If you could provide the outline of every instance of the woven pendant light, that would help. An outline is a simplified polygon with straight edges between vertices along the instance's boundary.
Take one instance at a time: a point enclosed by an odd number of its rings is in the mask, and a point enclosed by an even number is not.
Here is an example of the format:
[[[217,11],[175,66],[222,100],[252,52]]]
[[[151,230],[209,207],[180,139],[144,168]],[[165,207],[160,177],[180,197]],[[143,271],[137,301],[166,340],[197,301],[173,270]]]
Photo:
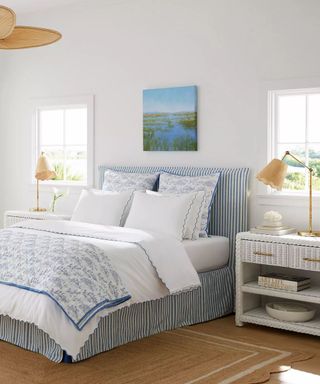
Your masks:
[[[0,49],[18,49],[27,48],[38,47],[46,45],[51,44],[61,39],[62,35],[58,32],[54,30],[49,29],[32,27],[22,26],[16,26],[16,16],[13,10],[4,6],[0,6]]]

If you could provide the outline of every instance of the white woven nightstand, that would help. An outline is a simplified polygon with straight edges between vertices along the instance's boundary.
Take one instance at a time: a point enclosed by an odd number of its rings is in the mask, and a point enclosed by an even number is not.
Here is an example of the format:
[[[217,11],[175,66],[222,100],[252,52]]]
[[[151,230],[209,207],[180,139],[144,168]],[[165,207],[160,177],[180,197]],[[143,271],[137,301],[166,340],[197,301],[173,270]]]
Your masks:
[[[241,326],[245,323],[251,323],[309,334],[320,336],[320,238],[307,238],[296,235],[276,236],[253,234],[249,232],[237,234],[236,251],[236,325]],[[265,310],[265,304],[269,301],[284,301],[291,300],[309,303],[317,309],[317,314],[313,320],[302,323],[295,323],[276,320],[268,315]],[[311,278],[311,288],[296,292],[260,287],[257,282],[259,274],[266,272],[279,272],[294,275],[301,275]]]
[[[71,215],[60,214],[56,214],[49,212],[39,212],[23,211],[13,210],[11,211],[6,211],[4,215],[4,226],[5,228],[9,226],[17,223],[21,221],[33,219],[31,220],[46,220],[44,219],[53,220],[70,220]]]

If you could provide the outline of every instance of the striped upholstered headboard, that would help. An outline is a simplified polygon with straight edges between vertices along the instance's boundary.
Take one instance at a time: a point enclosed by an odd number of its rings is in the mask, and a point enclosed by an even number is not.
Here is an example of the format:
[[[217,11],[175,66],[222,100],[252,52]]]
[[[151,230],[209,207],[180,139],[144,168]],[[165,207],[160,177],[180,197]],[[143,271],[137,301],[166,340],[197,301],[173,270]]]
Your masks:
[[[102,186],[104,178],[104,174],[107,169],[111,169],[116,171],[146,173],[160,172],[162,171],[182,175],[197,176],[210,174],[220,172],[220,177],[214,199],[209,226],[209,233],[214,235],[227,236],[230,240],[230,252],[229,265],[234,271],[235,259],[235,238],[237,233],[248,230],[248,205],[247,207],[249,168],[209,168],[187,167],[160,167],[155,166],[151,167],[127,166],[99,166],[99,173],[100,177],[99,182],[100,189]]]

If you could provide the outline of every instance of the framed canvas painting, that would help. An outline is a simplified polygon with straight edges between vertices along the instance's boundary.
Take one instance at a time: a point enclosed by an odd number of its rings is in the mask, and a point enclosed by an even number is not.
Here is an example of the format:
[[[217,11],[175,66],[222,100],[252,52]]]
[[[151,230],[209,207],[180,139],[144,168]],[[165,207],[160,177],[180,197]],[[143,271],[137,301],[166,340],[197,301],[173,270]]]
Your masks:
[[[153,89],[148,89],[143,91],[143,145],[144,151],[197,151],[197,86],[180,87]]]

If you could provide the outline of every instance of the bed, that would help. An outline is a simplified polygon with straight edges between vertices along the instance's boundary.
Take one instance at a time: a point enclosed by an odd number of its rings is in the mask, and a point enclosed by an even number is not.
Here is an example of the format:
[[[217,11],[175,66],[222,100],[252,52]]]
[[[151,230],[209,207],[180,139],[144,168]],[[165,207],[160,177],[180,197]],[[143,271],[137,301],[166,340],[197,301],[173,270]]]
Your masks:
[[[220,179],[214,199],[209,226],[209,233],[214,237],[193,242],[186,241],[183,245],[192,263],[197,271],[201,284],[200,288],[167,295],[162,298],[125,306],[101,318],[93,333],[89,337],[77,355],[70,356],[64,349],[45,332],[33,323],[14,319],[5,315],[0,315],[0,339],[41,354],[55,362],[77,362],[88,358],[126,343],[166,330],[210,320],[229,314],[233,311],[234,299],[234,273],[235,237],[238,232],[247,230],[247,194],[249,170],[245,168],[230,169],[218,168],[151,167],[112,167],[100,166],[99,171],[101,188],[106,168],[117,171],[146,173],[165,171],[180,175],[205,175],[220,171]],[[217,253],[217,257],[211,258],[213,248]],[[202,254],[201,258],[196,255]]]

